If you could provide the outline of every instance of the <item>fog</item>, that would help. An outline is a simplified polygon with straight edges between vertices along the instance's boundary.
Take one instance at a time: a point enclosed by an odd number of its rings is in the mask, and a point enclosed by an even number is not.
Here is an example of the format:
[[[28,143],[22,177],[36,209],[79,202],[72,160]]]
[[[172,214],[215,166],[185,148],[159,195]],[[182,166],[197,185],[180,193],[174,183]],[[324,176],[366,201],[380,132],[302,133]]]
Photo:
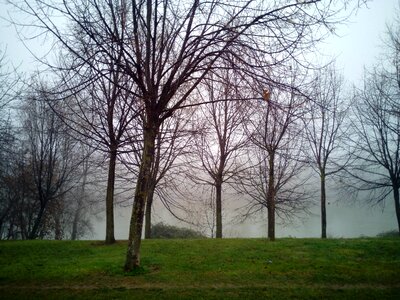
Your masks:
[[[380,233],[396,229],[396,219],[393,200],[389,197],[384,205],[378,205],[372,206],[368,204],[360,202],[354,202],[350,200],[335,200],[331,194],[328,199],[327,214],[327,236],[333,238],[347,238],[367,236],[375,236]],[[224,203],[223,236],[227,238],[243,237],[252,238],[267,237],[267,225],[266,212],[256,218],[249,219],[242,223],[237,221],[235,210],[229,210],[230,207],[240,205],[241,200],[225,199]],[[309,213],[301,215],[290,224],[282,224],[277,218],[276,233],[277,238],[282,237],[289,237],[300,238],[307,237],[316,238],[321,236],[321,226],[319,208],[317,203],[318,197],[315,205],[311,208]],[[128,239],[130,218],[131,212],[131,206],[122,207],[116,205],[115,216],[115,233],[116,239],[123,240]],[[156,199],[153,217],[153,224],[161,222],[182,227],[190,227],[196,230],[201,229],[176,220]],[[105,218],[101,220],[93,219],[94,230],[93,234],[84,237],[88,239],[102,240],[105,236]],[[211,233],[206,232],[207,236]]]

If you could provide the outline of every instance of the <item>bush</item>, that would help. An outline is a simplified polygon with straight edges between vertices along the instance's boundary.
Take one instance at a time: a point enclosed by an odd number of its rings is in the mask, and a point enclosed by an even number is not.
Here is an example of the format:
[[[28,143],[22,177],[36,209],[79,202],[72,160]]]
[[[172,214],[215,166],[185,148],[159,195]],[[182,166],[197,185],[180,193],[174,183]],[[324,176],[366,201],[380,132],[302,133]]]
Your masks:
[[[205,238],[205,236],[201,233],[197,231],[190,229],[186,228],[182,228],[162,223],[157,223],[151,227],[151,237],[153,238],[168,239],[194,239]]]
[[[382,232],[377,235],[377,237],[399,237],[399,231],[397,230],[389,230],[391,231]]]

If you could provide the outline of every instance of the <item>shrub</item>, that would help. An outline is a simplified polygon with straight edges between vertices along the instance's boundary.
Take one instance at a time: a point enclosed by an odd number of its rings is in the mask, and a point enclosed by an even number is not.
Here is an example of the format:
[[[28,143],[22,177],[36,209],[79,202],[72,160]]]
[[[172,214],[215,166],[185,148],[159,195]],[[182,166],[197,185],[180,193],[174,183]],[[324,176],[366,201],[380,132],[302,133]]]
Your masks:
[[[379,233],[377,236],[378,237],[399,237],[399,231],[394,229],[394,230],[387,231]]]
[[[197,231],[191,229],[178,227],[170,225],[165,224],[161,222],[156,224],[151,227],[151,237],[153,238],[168,239],[194,239],[205,238],[205,236],[201,233]]]

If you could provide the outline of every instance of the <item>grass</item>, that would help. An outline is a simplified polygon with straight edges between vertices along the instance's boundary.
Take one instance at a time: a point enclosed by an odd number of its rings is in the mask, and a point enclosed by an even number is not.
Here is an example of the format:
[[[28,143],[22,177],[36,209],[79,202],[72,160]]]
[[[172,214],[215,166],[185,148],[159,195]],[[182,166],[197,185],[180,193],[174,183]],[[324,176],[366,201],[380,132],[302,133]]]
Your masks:
[[[111,246],[105,246],[101,242],[83,241],[0,241],[0,299],[322,299],[400,299],[400,238],[361,238],[359,239],[279,239],[273,243],[263,239],[145,240],[142,244],[142,269],[130,274],[125,274],[122,270],[126,249],[126,242],[120,242]]]

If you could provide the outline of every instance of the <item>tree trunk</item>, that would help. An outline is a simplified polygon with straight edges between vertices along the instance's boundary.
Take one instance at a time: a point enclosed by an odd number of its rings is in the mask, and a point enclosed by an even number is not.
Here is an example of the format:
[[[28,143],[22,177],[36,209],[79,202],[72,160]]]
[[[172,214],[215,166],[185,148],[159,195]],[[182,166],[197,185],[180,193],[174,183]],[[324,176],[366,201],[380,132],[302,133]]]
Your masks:
[[[57,215],[56,214],[55,221],[55,240],[62,240],[63,236],[63,232],[60,220],[60,217]]]
[[[78,224],[81,218],[81,212],[83,204],[83,202],[85,198],[85,194],[87,178],[88,170],[88,159],[85,159],[83,165],[83,178],[80,193],[80,195],[77,202],[77,207],[75,211],[74,216],[72,227],[71,240],[77,240],[78,238]]]
[[[140,249],[144,215],[145,205],[148,193],[148,189],[151,178],[151,168],[154,158],[155,141],[157,132],[156,127],[148,127],[144,129],[144,145],[142,158],[136,187],[131,219],[127,254],[124,269],[127,273],[140,266]]]
[[[40,224],[42,220],[43,215],[45,210],[45,207],[42,205],[35,221],[31,232],[30,233],[28,238],[31,239],[36,239],[38,235],[38,232]]]
[[[397,219],[399,234],[400,236],[400,203],[399,188],[396,186],[394,186],[393,191],[395,206],[396,215]]]
[[[321,233],[321,237],[322,239],[326,239],[327,237],[326,228],[327,230],[327,225],[326,206],[326,198],[325,179],[325,175],[322,171],[320,178],[321,192],[320,202],[321,200],[321,229],[322,229]]]
[[[149,188],[146,204],[145,219],[145,239],[151,239],[151,219],[152,207],[154,192],[154,188],[152,184],[151,188]]]
[[[114,228],[114,197],[115,175],[115,171],[117,155],[116,147],[113,147],[110,152],[109,168],[107,185],[106,204],[106,233],[105,244],[111,244],[115,243]]]
[[[268,237],[270,241],[274,241],[275,239],[275,200],[274,167],[274,153],[270,153],[269,160],[269,165],[268,184],[267,199],[268,221]]]
[[[78,234],[78,228],[79,214],[80,212],[79,207],[75,212],[73,220],[71,236],[71,240],[77,240]]]
[[[158,131],[156,140],[157,142],[154,147],[155,147],[154,152],[154,158],[152,164],[150,181],[149,186],[148,193],[146,201],[145,224],[145,238],[150,240],[151,236],[151,223],[152,205],[154,197],[155,188],[157,183],[158,178],[161,155],[161,135]]]
[[[221,181],[218,181],[216,184],[216,238],[222,238],[222,186]]]

